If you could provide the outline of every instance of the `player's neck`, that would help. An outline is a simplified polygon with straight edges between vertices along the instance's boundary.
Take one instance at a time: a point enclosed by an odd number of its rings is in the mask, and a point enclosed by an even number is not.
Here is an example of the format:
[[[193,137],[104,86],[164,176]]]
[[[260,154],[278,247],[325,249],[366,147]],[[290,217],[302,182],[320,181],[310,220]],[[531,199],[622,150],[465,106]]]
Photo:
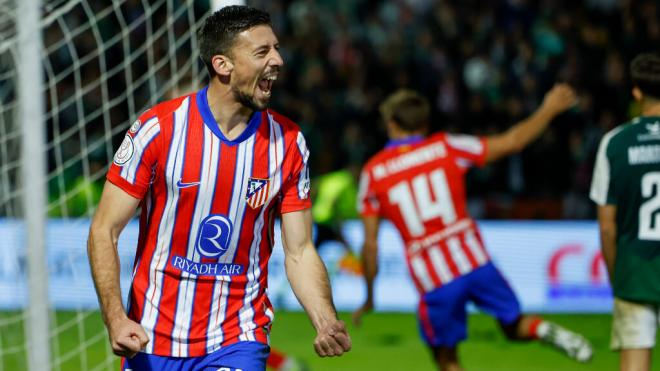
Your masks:
[[[656,100],[654,100],[651,102],[647,101],[642,104],[642,116],[660,116],[660,101]]]
[[[230,89],[226,89],[212,82],[209,86],[207,93],[207,98],[210,109],[221,131],[228,139],[232,140],[239,136],[246,128],[253,111],[240,103],[235,101],[233,94]]]
[[[408,139],[414,137],[424,137],[425,133],[421,131],[410,132],[406,131],[398,130],[393,130],[388,133],[388,135],[390,140],[394,140],[395,141]]]

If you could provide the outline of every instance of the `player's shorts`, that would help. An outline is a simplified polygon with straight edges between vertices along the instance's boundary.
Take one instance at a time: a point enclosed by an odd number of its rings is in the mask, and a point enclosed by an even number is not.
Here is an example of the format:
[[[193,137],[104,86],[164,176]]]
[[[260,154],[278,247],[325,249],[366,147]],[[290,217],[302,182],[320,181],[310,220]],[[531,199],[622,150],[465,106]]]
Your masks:
[[[418,316],[420,331],[425,342],[431,347],[453,347],[467,337],[466,327],[467,321],[467,303],[471,301],[483,311],[495,317],[502,325],[508,325],[518,320],[521,314],[520,305],[514,293],[507,282],[496,267],[492,263],[488,263],[483,266],[440,287],[422,296],[419,306]]]
[[[268,345],[257,342],[249,341],[245,342],[240,342],[226,346],[215,352],[199,357],[173,357],[161,356],[143,353],[139,353],[131,359],[123,358],[121,370],[126,371],[194,371],[262,371],[266,369],[266,363],[270,350]]]
[[[655,345],[656,333],[657,329],[660,324],[660,306],[651,304],[645,304],[632,302],[614,297],[614,305],[612,331],[611,346],[612,350],[653,348]]]

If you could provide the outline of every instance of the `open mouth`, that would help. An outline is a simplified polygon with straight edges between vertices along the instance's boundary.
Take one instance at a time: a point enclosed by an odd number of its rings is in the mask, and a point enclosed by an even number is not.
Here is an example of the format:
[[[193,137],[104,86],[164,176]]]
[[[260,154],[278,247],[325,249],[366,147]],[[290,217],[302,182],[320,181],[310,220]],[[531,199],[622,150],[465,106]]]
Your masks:
[[[258,86],[263,95],[267,96],[271,96],[272,87],[275,80],[277,80],[277,76],[276,74],[272,74],[265,77],[260,80],[259,81]]]

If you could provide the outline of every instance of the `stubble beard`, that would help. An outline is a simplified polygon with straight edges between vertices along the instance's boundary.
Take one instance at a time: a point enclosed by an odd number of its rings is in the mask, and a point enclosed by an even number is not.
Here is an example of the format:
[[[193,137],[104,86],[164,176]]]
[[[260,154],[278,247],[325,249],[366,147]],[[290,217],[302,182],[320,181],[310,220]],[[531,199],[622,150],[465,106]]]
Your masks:
[[[254,99],[252,95],[246,93],[237,88],[233,88],[234,98],[244,106],[254,111],[262,111],[268,107],[268,100],[264,103],[259,103]]]

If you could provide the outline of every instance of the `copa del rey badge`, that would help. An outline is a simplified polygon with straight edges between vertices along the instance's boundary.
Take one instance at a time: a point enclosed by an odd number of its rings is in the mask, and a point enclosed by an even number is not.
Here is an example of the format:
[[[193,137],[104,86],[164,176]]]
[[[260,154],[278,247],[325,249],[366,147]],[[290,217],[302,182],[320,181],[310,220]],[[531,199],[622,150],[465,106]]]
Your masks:
[[[263,205],[266,201],[268,199],[269,193],[270,184],[268,179],[264,179],[254,178],[251,177],[248,181],[246,197],[246,201],[251,208],[255,209]]]

